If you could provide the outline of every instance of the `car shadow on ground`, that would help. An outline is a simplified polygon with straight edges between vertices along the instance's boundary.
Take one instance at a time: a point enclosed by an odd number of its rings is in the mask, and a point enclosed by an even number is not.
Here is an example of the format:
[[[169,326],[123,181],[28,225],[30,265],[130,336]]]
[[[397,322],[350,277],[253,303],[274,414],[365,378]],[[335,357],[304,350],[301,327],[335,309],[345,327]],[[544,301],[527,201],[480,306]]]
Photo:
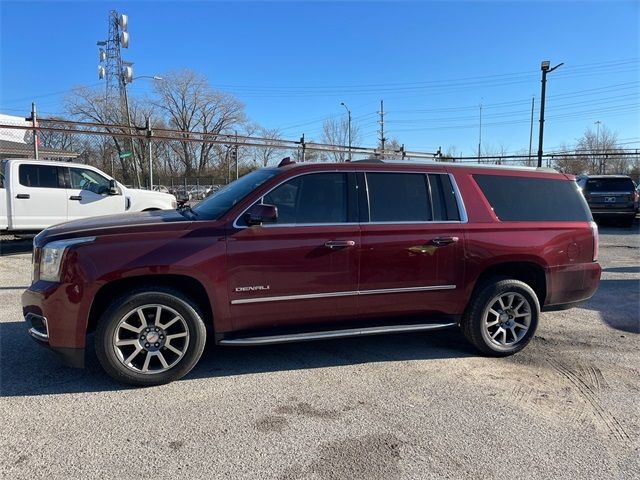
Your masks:
[[[640,233],[640,223],[637,219],[631,227],[622,226],[618,225],[613,222],[607,222],[603,221],[597,222],[598,228],[599,233],[609,235],[621,236]]]
[[[299,343],[250,347],[218,347],[208,344],[198,364],[185,380],[351,365],[379,362],[469,357],[477,354],[464,338],[457,328],[444,331],[408,333]],[[28,336],[25,322],[0,323],[0,396],[32,396],[56,394],[122,390],[131,388],[114,381],[103,372],[92,349],[88,349],[85,369],[75,369],[63,366],[51,351],[35,344]],[[87,344],[92,346],[93,340],[90,336]]]
[[[33,245],[33,239],[20,239],[18,240],[6,240],[0,241],[0,256],[5,256],[29,253],[32,251]]]
[[[603,272],[618,273],[640,273],[640,266],[624,266],[622,267],[613,267],[603,268]]]
[[[581,307],[583,308],[598,311],[606,324],[614,329],[630,333],[640,333],[640,279],[602,279],[598,288],[594,296]]]

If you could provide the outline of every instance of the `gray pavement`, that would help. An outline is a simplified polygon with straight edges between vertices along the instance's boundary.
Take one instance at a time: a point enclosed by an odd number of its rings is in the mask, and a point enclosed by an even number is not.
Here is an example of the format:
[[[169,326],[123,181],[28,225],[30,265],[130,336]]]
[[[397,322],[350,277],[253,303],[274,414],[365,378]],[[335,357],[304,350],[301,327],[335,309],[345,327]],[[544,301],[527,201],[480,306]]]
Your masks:
[[[399,335],[250,348],[207,348],[199,365],[185,379],[163,387],[136,389],[122,387],[103,374],[92,355],[87,370],[67,369],[27,338],[21,318],[20,294],[30,281],[29,242],[0,246],[0,277],[0,478],[189,478],[314,479],[637,478],[640,467],[640,233],[635,229],[601,228],[601,263],[604,269],[600,290],[583,308],[544,314],[536,338],[522,353],[506,359],[480,358],[457,331]]]

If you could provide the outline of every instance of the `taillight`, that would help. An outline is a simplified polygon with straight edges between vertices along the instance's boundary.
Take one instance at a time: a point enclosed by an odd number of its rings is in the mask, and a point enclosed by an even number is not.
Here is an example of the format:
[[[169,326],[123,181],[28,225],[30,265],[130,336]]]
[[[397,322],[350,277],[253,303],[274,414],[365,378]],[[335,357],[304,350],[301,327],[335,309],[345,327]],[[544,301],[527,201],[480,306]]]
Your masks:
[[[598,228],[597,223],[593,221],[589,223],[591,228],[593,239],[593,256],[592,260],[595,261],[593,262],[598,261],[599,253],[599,241]]]

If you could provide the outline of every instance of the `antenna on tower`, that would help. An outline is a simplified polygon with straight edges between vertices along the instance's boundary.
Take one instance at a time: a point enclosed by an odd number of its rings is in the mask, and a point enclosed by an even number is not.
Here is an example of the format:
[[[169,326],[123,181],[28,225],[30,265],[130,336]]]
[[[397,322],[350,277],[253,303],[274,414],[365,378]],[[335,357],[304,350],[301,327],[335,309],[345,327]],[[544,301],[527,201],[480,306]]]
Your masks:
[[[105,99],[106,117],[117,123],[123,123],[127,117],[126,104],[126,86],[133,78],[132,63],[123,61],[121,54],[121,48],[129,48],[130,40],[128,29],[128,15],[121,14],[114,10],[110,10],[108,17],[108,39],[97,42],[99,61],[97,72],[98,78],[106,80]]]

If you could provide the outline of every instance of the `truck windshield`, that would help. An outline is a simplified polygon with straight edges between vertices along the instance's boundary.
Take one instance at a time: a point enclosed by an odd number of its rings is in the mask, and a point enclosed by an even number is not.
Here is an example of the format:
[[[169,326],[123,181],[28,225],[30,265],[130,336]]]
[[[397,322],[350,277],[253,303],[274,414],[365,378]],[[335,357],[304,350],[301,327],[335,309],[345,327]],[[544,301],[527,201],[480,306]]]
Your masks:
[[[196,205],[192,209],[196,214],[199,219],[215,220],[219,218],[250,193],[258,187],[276,175],[281,171],[276,168],[263,168],[252,172],[227,185]]]

